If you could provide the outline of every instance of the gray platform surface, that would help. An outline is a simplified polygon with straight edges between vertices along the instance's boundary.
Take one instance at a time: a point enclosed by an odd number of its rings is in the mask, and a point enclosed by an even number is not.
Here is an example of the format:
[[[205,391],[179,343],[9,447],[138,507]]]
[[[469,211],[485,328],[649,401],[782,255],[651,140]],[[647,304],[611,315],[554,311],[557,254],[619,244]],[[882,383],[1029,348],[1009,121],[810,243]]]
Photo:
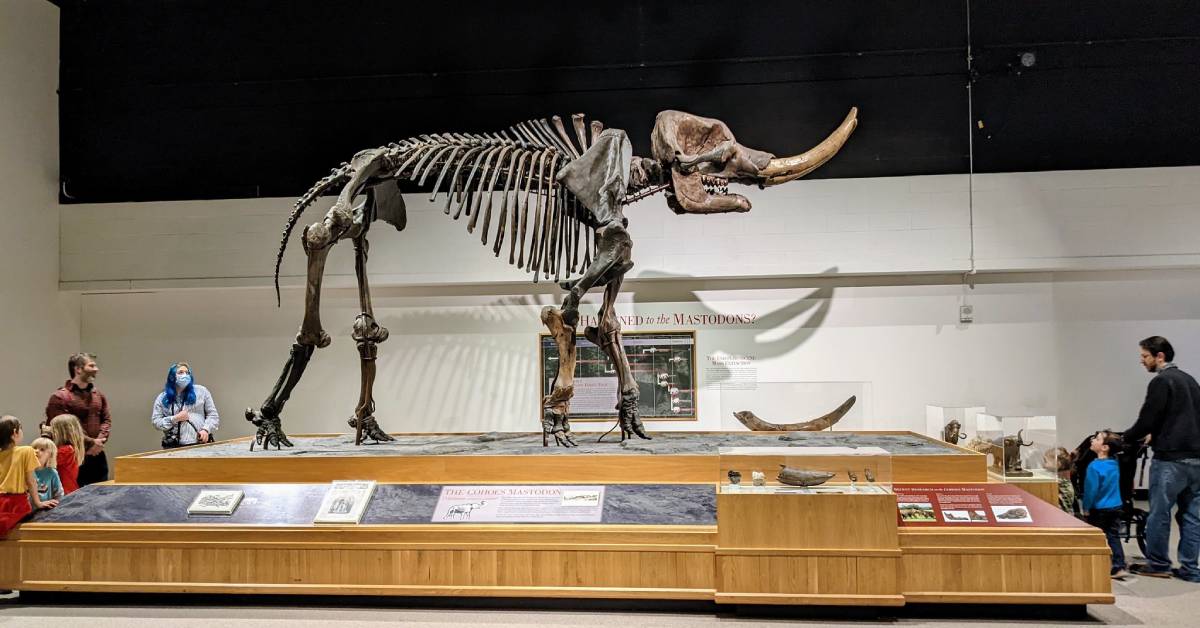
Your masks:
[[[37,514],[33,521],[39,523],[191,523],[249,525],[311,525],[329,484],[244,484],[203,486],[185,485],[91,485],[67,496],[57,508]],[[671,525],[716,525],[716,497],[713,485],[606,485],[602,520],[604,524]],[[411,524],[430,523],[441,489],[440,485],[379,484],[363,517],[362,524]],[[244,498],[232,516],[188,516],[187,508],[202,489],[243,490]]]
[[[352,435],[316,437],[290,437],[295,447],[267,451],[256,447],[252,453],[246,441],[220,442],[210,446],[190,447],[152,454],[146,457],[165,458],[251,457],[486,455],[558,455],[563,456],[597,454],[624,455],[715,455],[720,447],[807,447],[824,446],[879,447],[894,455],[966,455],[963,451],[945,444],[910,435],[896,434],[862,434],[850,432],[798,432],[775,434],[729,433],[696,433],[662,432],[653,434],[653,440],[637,439],[619,443],[614,436],[604,443],[596,443],[597,433],[576,434],[580,446],[575,448],[543,447],[541,433],[502,433],[435,435],[397,435],[396,441],[355,447]]]

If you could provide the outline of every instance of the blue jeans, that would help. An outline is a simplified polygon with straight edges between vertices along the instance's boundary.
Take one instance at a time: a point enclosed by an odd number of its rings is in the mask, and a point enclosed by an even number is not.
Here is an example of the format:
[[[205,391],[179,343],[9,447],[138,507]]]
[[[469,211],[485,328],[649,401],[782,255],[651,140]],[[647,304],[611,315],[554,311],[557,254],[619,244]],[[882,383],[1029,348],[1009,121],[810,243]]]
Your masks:
[[[1179,509],[1180,539],[1177,551],[1180,565],[1179,574],[1182,578],[1200,580],[1200,570],[1197,563],[1200,552],[1200,457],[1173,461],[1155,460],[1151,463],[1149,491],[1150,507],[1146,532],[1146,556],[1149,568],[1156,571],[1169,571],[1172,565],[1169,554],[1169,542],[1172,510],[1177,505]]]
[[[1110,573],[1115,573],[1126,568],[1125,556],[1120,537],[1123,509],[1119,507],[1108,509],[1095,509],[1089,512],[1087,518],[1088,523],[1099,528],[1104,531],[1112,555]]]

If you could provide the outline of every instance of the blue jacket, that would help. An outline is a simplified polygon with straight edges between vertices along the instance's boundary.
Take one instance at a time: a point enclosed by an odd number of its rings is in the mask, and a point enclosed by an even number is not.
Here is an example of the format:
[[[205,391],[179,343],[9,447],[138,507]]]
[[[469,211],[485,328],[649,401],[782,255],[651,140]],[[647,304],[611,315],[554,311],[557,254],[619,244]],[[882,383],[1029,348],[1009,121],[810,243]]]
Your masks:
[[[1084,511],[1118,508],[1122,507],[1122,502],[1119,483],[1120,477],[1119,467],[1116,459],[1096,459],[1088,465],[1085,478],[1082,505]]]

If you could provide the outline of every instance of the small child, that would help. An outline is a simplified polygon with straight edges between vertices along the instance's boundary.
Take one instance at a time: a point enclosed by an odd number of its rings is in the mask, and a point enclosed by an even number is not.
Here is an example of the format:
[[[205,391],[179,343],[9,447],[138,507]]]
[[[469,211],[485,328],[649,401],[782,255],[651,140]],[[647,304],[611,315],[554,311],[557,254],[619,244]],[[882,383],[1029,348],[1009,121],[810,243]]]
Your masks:
[[[1056,474],[1058,485],[1059,508],[1070,514],[1076,514],[1076,493],[1072,479],[1072,469],[1075,461],[1073,453],[1062,447],[1056,447],[1046,451],[1043,456],[1043,468]]]
[[[58,445],[57,470],[65,493],[69,494],[79,489],[77,478],[79,469],[85,457],[85,453],[93,443],[92,439],[86,436],[77,418],[70,414],[61,414],[52,419],[49,426],[54,442]]]
[[[1092,437],[1090,449],[1097,454],[1097,459],[1088,465],[1085,478],[1082,502],[1082,507],[1088,523],[1103,530],[1112,553],[1111,577],[1119,579],[1128,576],[1123,548],[1119,537],[1123,505],[1120,490],[1120,473],[1116,458],[1124,445],[1120,436],[1107,430],[1098,432]]]
[[[58,449],[54,442],[47,438],[42,437],[34,440],[30,445],[35,451],[39,467],[33,472],[37,481],[37,490],[39,497],[42,502],[61,499],[65,494],[56,469],[56,464]]]
[[[9,531],[29,515],[33,510],[48,509],[56,506],[57,502],[53,500],[45,501],[41,500],[37,491],[35,472],[38,465],[35,451],[30,447],[20,445],[23,435],[20,419],[12,416],[2,416],[0,420],[0,539],[4,538]]]

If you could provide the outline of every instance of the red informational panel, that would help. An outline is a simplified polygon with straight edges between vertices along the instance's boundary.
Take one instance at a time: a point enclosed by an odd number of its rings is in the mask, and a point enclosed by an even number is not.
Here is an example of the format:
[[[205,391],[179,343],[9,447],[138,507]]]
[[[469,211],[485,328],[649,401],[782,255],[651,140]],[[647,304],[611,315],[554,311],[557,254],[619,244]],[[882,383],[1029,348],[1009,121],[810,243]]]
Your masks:
[[[1086,527],[1086,523],[1019,488],[1009,484],[962,483],[958,484],[899,484],[892,486],[897,499],[900,526],[1027,527],[1043,528]]]

